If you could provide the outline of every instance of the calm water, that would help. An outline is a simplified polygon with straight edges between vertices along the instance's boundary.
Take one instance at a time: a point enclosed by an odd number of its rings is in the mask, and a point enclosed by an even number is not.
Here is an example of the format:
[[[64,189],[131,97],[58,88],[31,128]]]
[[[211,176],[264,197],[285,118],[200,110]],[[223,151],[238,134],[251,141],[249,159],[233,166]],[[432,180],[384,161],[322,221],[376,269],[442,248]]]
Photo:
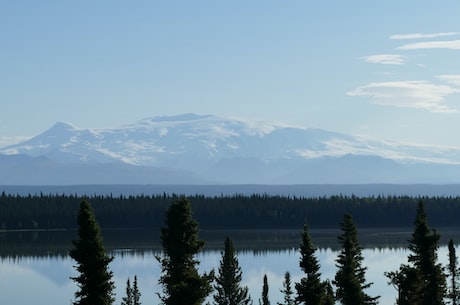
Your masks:
[[[0,304],[19,305],[27,304],[44,305],[54,305],[71,304],[76,287],[69,277],[76,275],[73,266],[74,262],[65,254],[57,255],[60,250],[46,251],[40,249],[40,255],[29,254],[30,248],[20,248],[16,245],[9,255],[4,252],[6,246],[3,242],[2,247],[3,253],[0,268]],[[255,305],[261,294],[263,274],[267,274],[269,283],[271,304],[282,301],[282,295],[279,291],[282,287],[284,272],[289,271],[294,282],[299,280],[302,274],[298,267],[299,255],[295,248],[298,240],[297,233],[266,232],[257,234],[258,238],[239,232],[234,240],[236,246],[244,244],[238,251],[238,258],[243,271],[243,284],[249,287]],[[406,240],[409,233],[405,232],[378,234],[374,232],[363,234],[364,246],[364,264],[368,266],[367,280],[375,284],[367,291],[372,295],[381,295],[380,304],[387,305],[394,304],[396,293],[395,289],[387,284],[383,272],[397,269],[401,263],[405,263],[408,253],[400,244],[400,240]],[[110,267],[113,272],[116,286],[116,304],[120,304],[125,290],[126,280],[137,274],[139,287],[142,294],[141,301],[144,305],[158,304],[159,300],[156,294],[161,290],[157,283],[161,267],[154,257],[159,251],[145,249],[146,244],[142,244],[142,250],[115,248],[110,250],[115,258]],[[333,232],[317,233],[311,237],[320,241],[320,245],[329,242],[331,246],[322,246],[317,253],[323,277],[332,279],[336,271],[335,262],[337,254],[335,239],[337,235]],[[207,244],[216,245],[199,254],[200,268],[203,272],[218,268],[221,256],[217,240],[224,240],[216,237]],[[440,262],[447,263],[447,248],[443,245],[438,252]],[[252,237],[256,249],[251,249],[246,245]],[[24,255],[19,254],[13,251],[25,251]]]

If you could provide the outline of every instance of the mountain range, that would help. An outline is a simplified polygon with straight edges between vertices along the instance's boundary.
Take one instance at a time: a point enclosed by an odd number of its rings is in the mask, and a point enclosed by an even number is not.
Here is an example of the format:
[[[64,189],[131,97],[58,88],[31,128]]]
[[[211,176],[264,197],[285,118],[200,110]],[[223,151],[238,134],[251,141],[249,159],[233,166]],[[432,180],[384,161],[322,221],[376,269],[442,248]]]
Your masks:
[[[177,116],[161,116],[144,119],[134,123],[116,128],[88,129],[74,127],[70,124],[59,122],[44,132],[26,141],[0,148],[0,185],[70,185],[95,184],[325,184],[401,183],[406,184],[420,183],[449,184],[460,183],[460,148],[398,143],[350,135],[319,129],[305,128],[261,121],[235,119],[208,115],[185,114]]]

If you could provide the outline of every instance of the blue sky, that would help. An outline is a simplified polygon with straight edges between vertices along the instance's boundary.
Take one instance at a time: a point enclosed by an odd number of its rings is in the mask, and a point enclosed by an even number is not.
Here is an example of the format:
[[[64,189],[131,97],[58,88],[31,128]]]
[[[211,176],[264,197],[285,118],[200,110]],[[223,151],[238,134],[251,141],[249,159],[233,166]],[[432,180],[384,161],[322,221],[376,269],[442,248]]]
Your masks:
[[[189,112],[264,120],[367,136],[384,140],[460,147],[460,59],[460,2],[456,1],[246,1],[20,1],[0,1],[0,102],[0,145],[38,134],[59,121],[66,121],[82,128],[116,127],[148,117],[160,115],[175,115]]]

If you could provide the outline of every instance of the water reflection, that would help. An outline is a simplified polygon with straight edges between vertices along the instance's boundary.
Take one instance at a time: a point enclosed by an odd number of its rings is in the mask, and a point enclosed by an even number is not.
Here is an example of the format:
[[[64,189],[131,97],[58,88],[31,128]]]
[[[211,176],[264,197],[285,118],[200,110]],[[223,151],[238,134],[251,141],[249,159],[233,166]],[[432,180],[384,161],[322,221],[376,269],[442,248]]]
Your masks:
[[[40,231],[33,239],[23,234],[21,242],[9,236],[2,239],[1,244],[0,285],[0,304],[20,305],[24,304],[49,305],[71,304],[76,287],[69,277],[75,276],[74,263],[66,254],[70,246],[68,232],[48,237]],[[248,286],[255,305],[261,294],[263,274],[267,274],[270,290],[271,303],[275,304],[282,299],[281,290],[285,272],[290,271],[293,281],[297,281],[303,276],[298,266],[299,255],[296,249],[299,241],[298,232],[241,232],[208,232],[202,235],[207,237],[207,249],[197,257],[201,261],[200,268],[203,272],[218,268],[223,241],[223,236],[229,235],[234,240],[238,253],[238,258],[243,271],[243,284]],[[122,238],[117,240],[113,231],[113,238],[105,233],[104,238],[115,258],[110,267],[113,272],[116,285],[116,304],[120,304],[125,292],[126,280],[137,274],[139,287],[142,294],[141,301],[144,305],[158,304],[159,300],[156,294],[161,290],[157,283],[160,273],[160,265],[154,258],[160,252],[159,240],[154,241],[137,238],[122,241],[130,234],[118,232]],[[383,272],[399,269],[400,264],[407,262],[407,251],[404,247],[410,231],[394,232],[369,232],[361,234],[364,260],[364,265],[368,267],[367,280],[375,283],[368,291],[370,295],[381,295],[380,304],[385,305],[395,304],[396,290],[388,284]],[[336,232],[317,232],[311,235],[316,244],[320,246],[317,256],[320,263],[323,278],[333,279],[336,271],[335,262],[337,254]],[[442,246],[438,253],[440,262],[447,264],[447,246]],[[58,235],[63,235],[67,238],[64,244],[58,243]]]
[[[199,237],[206,240],[205,250],[222,250],[224,238],[231,237],[238,251],[248,251],[262,254],[275,251],[284,251],[288,249],[297,248],[300,240],[300,230],[234,230],[230,231],[218,230],[202,230]],[[9,232],[0,232],[0,257],[46,256],[51,255],[66,256],[72,245],[71,241],[76,238],[76,230],[59,230],[55,231],[47,231],[31,232],[27,231]],[[141,252],[148,251],[161,252],[159,229],[144,230],[103,230],[103,238],[106,249],[129,252],[134,251]],[[411,232],[409,228],[397,229],[362,229],[359,233],[360,243],[365,248],[382,248],[405,247]],[[319,230],[310,230],[314,243],[320,248],[338,249],[337,237],[341,232],[337,229],[323,229]],[[453,233],[449,232],[449,238],[459,236],[458,230]]]
[[[2,259],[0,275],[0,304],[27,304],[48,305],[69,304],[76,289],[75,285],[68,277],[77,275],[72,267],[73,262],[69,257],[42,257],[14,259]],[[298,267],[299,255],[295,249],[289,250],[260,253],[252,253],[248,251],[238,253],[239,261],[244,273],[243,284],[249,287],[252,298],[256,303],[261,294],[262,278],[265,273],[268,277],[270,289],[270,296],[272,304],[282,300],[281,290],[284,273],[289,270],[293,281],[297,281],[303,276]],[[124,294],[126,279],[137,274],[139,287],[142,294],[141,301],[146,305],[160,303],[156,294],[162,289],[157,284],[160,272],[160,266],[154,258],[155,252],[114,252],[115,258],[110,267],[114,274],[117,300],[114,304],[119,304]],[[391,270],[396,270],[407,257],[406,249],[363,249],[364,263],[368,267],[367,280],[375,283],[368,292],[372,295],[382,295],[380,304],[394,304],[395,290],[386,284],[386,280],[382,273]],[[320,262],[323,278],[333,279],[336,271],[335,262],[337,252],[329,248],[323,248],[316,253]],[[204,271],[208,271],[219,266],[220,252],[213,250],[201,253],[198,258],[201,262],[200,269]]]

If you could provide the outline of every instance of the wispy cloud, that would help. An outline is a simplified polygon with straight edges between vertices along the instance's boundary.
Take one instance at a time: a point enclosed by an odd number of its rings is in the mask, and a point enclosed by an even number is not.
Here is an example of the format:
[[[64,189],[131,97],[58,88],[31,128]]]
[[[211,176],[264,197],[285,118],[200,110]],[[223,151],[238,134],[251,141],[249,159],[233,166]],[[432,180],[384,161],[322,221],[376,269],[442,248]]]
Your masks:
[[[23,141],[25,141],[31,138],[30,136],[6,136],[0,135],[0,148],[3,148],[7,146],[19,143]]]
[[[437,78],[446,82],[457,87],[460,87],[460,75],[454,75],[451,74],[447,75],[438,75]]]
[[[381,54],[377,55],[373,55],[362,57],[363,60],[369,63],[383,64],[396,65],[401,65],[405,64],[406,57],[402,55],[396,54]]]
[[[447,113],[457,112],[457,110],[451,108],[445,104],[445,97],[452,94],[460,92],[460,90],[446,85],[439,85],[424,81],[400,81],[398,82],[384,82],[372,83],[355,89],[346,94],[350,96],[366,96],[370,98],[372,102],[379,105],[387,106],[422,109],[432,112]]]
[[[460,33],[458,32],[443,32],[439,33],[431,33],[425,34],[419,33],[403,34],[399,34],[393,35],[388,38],[396,40],[417,39],[432,38],[451,36],[457,35]]]
[[[406,50],[427,49],[445,49],[460,50],[460,40],[449,40],[447,41],[431,41],[406,44],[399,47],[396,49],[402,50]]]

